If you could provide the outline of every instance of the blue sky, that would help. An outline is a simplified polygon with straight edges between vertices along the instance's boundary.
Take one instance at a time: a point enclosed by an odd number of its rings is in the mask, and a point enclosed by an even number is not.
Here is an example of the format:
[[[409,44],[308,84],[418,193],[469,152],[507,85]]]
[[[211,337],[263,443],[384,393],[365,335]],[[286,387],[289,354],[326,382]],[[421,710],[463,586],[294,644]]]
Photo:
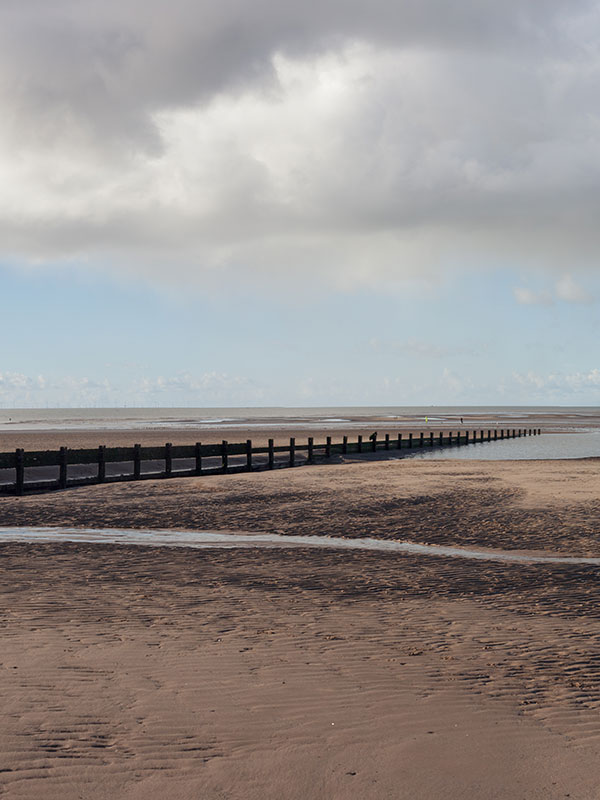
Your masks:
[[[597,303],[545,299],[543,304],[519,303],[514,295],[519,278],[509,269],[464,276],[438,287],[409,288],[406,292],[359,291],[316,294],[313,298],[293,296],[266,297],[259,291],[238,298],[227,292],[182,292],[94,277],[75,278],[71,272],[44,273],[2,269],[4,320],[8,346],[3,347],[2,398],[3,407],[30,405],[156,405],[171,406],[373,404],[597,404],[600,375],[593,373],[600,331]],[[551,292],[544,282],[529,282],[530,292]],[[586,292],[597,291],[598,286],[586,281]]]
[[[600,114],[596,97],[600,67],[600,5],[559,0],[456,0],[375,0],[368,6],[344,0],[260,0],[259,4],[147,0],[70,0],[9,2],[0,5],[0,273],[5,337],[0,356],[0,405],[14,406],[231,405],[571,404],[600,405],[599,311],[600,293]]]

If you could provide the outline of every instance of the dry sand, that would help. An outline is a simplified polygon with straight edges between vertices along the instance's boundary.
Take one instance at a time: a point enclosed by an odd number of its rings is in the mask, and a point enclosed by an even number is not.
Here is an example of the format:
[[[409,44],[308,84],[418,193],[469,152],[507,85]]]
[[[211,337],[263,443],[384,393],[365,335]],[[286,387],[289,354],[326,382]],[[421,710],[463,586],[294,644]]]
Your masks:
[[[204,800],[438,798],[594,798],[600,796],[600,587],[597,568],[506,564],[382,553],[293,550],[199,551],[107,545],[45,545],[1,544],[2,606],[0,796],[8,798],[200,798]],[[598,460],[558,462],[423,462],[401,461],[307,467],[298,470],[87,487],[53,494],[0,499],[0,524],[221,529],[393,538],[423,542],[600,555],[600,473]]]

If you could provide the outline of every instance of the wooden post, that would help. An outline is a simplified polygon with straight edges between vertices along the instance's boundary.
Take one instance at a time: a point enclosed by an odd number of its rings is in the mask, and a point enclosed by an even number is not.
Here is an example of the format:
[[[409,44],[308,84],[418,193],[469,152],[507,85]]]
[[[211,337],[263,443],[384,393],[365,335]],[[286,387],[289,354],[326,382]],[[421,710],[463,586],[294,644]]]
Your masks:
[[[376,432],[370,437],[371,443],[371,448],[372,452],[376,452],[377,442],[377,434]]]
[[[402,449],[402,433],[399,433],[397,439],[397,449],[400,450]]]
[[[451,430],[448,434],[448,445],[451,446],[452,444],[452,434]]]
[[[409,432],[409,437],[408,448],[411,449],[412,449],[413,445],[413,436],[412,431],[410,434]]]
[[[501,429],[500,434],[500,439],[504,439],[504,429]]]
[[[491,430],[488,429],[487,434],[487,440],[488,442],[491,441]]]
[[[291,437],[290,439],[289,454],[289,466],[294,468],[295,464],[295,438]]]
[[[390,448],[390,437],[389,433],[386,433],[385,436],[385,450],[389,450]]]
[[[422,432],[420,432],[420,436],[419,445],[420,448],[423,448],[424,444],[424,433]]]
[[[100,445],[98,449],[98,473],[97,478],[99,483],[104,483],[106,475],[105,445]]]
[[[483,443],[484,441],[484,432],[482,429],[480,432],[480,442]]]
[[[15,494],[18,496],[22,496],[24,492],[24,450],[21,448],[17,448],[15,452],[15,467],[16,471],[15,486]]]
[[[253,467],[252,459],[253,455],[252,450],[252,440],[248,439],[246,441],[246,468],[248,471],[252,471],[252,465]]]
[[[165,472],[166,476],[171,477],[172,475],[172,443],[165,443]]]
[[[327,435],[326,440],[325,455],[328,458],[332,457],[331,456],[331,447],[332,437]]]
[[[134,465],[134,479],[140,479],[141,475],[141,444],[134,444],[134,457],[133,461]]]
[[[473,432],[473,443],[477,443],[477,432],[475,429]]]
[[[469,433],[468,428],[465,433],[465,444],[469,444]]]
[[[269,438],[268,443],[268,468],[272,470],[274,467],[274,440]]]
[[[61,447],[59,453],[59,489],[67,489],[67,447]]]
[[[222,460],[221,468],[222,472],[226,474],[228,467],[228,444],[227,440],[222,440],[221,447],[221,462]]]
[[[512,429],[512,437],[514,440],[516,432],[515,429]]]
[[[498,436],[498,432],[497,429],[494,429],[494,440],[497,440]]]
[[[538,429],[538,435],[541,435],[541,429]]]
[[[439,436],[439,446],[442,447],[443,447],[443,432],[440,431]]]
[[[359,434],[357,438],[357,449],[358,453],[362,453],[362,435]]]
[[[520,429],[518,429],[518,437],[521,438],[522,434],[522,430]]]
[[[342,452],[343,454],[347,454],[348,435],[344,435],[343,437],[342,448]]]
[[[429,439],[430,448],[433,448],[434,444],[434,434],[430,430]]]
[[[314,459],[314,441],[313,437],[309,437],[308,440],[308,450],[307,459],[309,463],[313,463]]]
[[[201,442],[197,442],[195,445],[195,469],[196,475],[201,475],[202,471],[202,457]]]

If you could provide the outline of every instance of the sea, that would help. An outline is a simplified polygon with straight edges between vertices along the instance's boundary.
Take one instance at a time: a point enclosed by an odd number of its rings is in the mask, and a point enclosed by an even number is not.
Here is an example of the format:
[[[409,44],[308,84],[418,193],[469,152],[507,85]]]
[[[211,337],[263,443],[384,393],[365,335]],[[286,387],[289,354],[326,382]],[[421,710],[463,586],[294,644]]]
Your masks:
[[[0,433],[69,431],[120,431],[134,430],[230,431],[230,440],[234,441],[236,429],[245,431],[275,429],[279,432],[305,430],[334,436],[372,426],[381,434],[399,432],[405,429],[480,431],[491,428],[542,428],[543,436],[472,444],[467,447],[415,449],[408,454],[403,450],[402,457],[433,459],[536,460],[600,457],[600,407],[580,406],[351,406],[297,407],[102,408],[0,409]],[[393,459],[401,455],[392,451],[388,455]]]
[[[462,424],[467,427],[491,425],[519,426],[532,425],[539,420],[552,421],[555,430],[575,431],[600,425],[600,407],[532,406],[328,406],[322,407],[253,407],[141,408],[54,408],[0,409],[0,431],[125,430],[166,428],[173,429],[217,429],[263,427],[326,429],[359,428],[374,421],[386,422],[395,428],[410,427],[417,423],[430,426],[444,426]]]

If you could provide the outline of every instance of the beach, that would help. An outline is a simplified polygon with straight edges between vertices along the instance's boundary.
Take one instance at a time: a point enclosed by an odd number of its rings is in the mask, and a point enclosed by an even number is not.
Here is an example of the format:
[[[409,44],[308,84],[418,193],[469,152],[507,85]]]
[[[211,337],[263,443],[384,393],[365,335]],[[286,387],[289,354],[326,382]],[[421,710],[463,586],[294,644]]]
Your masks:
[[[594,81],[599,71],[600,2],[345,2],[37,1],[0,3],[2,123],[0,127],[0,278],[4,343],[0,361],[0,800],[600,800],[600,290],[598,204],[600,197],[600,119]]]
[[[105,544],[2,544],[2,712],[0,784],[4,797],[95,798],[460,798],[595,798],[600,777],[600,641],[598,567],[518,564],[405,554],[309,549],[197,550]],[[599,462],[594,459],[540,462],[422,461],[406,460],[322,465],[273,472],[115,484],[0,500],[1,525],[187,529],[375,538],[525,552],[599,556]]]

